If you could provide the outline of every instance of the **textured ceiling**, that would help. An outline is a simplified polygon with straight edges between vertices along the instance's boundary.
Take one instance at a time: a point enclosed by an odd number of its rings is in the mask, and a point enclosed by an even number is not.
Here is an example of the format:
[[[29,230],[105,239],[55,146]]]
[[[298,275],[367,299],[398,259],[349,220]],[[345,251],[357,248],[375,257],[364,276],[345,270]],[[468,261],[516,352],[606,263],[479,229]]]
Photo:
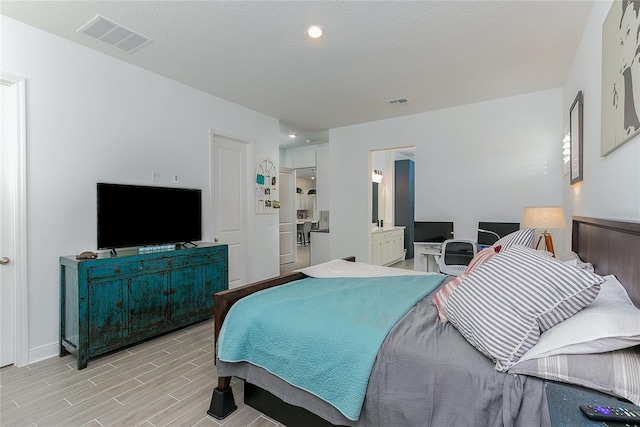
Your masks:
[[[311,138],[315,144],[328,141],[327,129],[553,88],[562,86],[592,6],[593,0],[503,1],[204,1],[13,1],[1,0],[0,13],[222,98],[281,120],[281,146],[293,143],[287,135],[292,130],[299,135],[295,142]],[[98,14],[153,39],[151,43],[130,55],[75,31]],[[304,32],[311,23],[322,26],[325,34],[320,40],[309,39]],[[402,105],[389,105],[385,101],[404,96],[410,101]]]

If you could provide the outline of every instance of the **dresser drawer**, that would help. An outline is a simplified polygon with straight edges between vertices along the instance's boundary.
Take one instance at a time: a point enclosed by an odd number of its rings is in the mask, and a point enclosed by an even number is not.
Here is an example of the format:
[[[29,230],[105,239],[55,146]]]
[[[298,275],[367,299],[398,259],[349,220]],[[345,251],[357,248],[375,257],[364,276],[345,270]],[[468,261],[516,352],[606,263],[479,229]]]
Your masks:
[[[145,261],[147,270],[165,269],[175,267],[179,267],[185,265],[189,263],[189,257],[185,255],[186,256],[177,256],[162,258],[151,260]]]
[[[209,251],[205,253],[199,253],[190,255],[191,262],[201,264],[199,263],[214,261],[219,261],[223,260],[225,256],[225,252],[221,249],[214,249],[216,250]]]
[[[89,280],[118,275],[138,272],[143,271],[143,266],[142,262],[133,262],[129,263],[122,263],[106,265],[95,266],[87,268],[87,276]]]

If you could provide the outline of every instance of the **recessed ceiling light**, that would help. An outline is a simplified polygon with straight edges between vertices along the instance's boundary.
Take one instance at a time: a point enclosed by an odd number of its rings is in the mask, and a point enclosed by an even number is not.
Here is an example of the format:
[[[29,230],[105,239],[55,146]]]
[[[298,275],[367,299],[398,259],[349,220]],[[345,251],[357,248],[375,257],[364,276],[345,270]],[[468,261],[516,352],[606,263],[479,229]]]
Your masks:
[[[292,139],[296,138],[296,134],[295,133],[291,133],[290,132],[289,137]]]
[[[317,38],[321,37],[323,33],[322,28],[316,25],[311,25],[307,30],[307,34],[312,38]]]

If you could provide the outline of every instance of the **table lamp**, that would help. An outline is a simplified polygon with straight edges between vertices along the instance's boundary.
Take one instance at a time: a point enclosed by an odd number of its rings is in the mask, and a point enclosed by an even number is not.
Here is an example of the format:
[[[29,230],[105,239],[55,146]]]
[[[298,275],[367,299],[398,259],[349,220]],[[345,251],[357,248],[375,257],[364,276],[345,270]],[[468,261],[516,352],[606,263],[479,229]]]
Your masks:
[[[533,207],[525,207],[523,212],[522,227],[526,228],[544,229],[537,242],[536,247],[537,250],[542,238],[544,237],[546,250],[552,253],[553,257],[555,256],[551,234],[546,229],[562,229],[566,227],[565,217],[563,207],[559,206],[537,206]]]
[[[481,229],[482,228],[478,228],[475,230],[484,233],[491,234],[497,237],[497,239],[496,241],[500,239],[501,237],[499,234],[491,230]]]

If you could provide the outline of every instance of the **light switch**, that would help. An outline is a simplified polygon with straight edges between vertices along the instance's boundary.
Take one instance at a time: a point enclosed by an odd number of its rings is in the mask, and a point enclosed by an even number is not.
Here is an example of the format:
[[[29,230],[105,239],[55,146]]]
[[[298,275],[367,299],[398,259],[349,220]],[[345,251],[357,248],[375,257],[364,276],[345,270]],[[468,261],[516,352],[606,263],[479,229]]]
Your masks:
[[[173,183],[176,184],[180,182],[180,179],[178,174],[173,174]]]
[[[152,172],[152,182],[159,182],[159,172]]]

